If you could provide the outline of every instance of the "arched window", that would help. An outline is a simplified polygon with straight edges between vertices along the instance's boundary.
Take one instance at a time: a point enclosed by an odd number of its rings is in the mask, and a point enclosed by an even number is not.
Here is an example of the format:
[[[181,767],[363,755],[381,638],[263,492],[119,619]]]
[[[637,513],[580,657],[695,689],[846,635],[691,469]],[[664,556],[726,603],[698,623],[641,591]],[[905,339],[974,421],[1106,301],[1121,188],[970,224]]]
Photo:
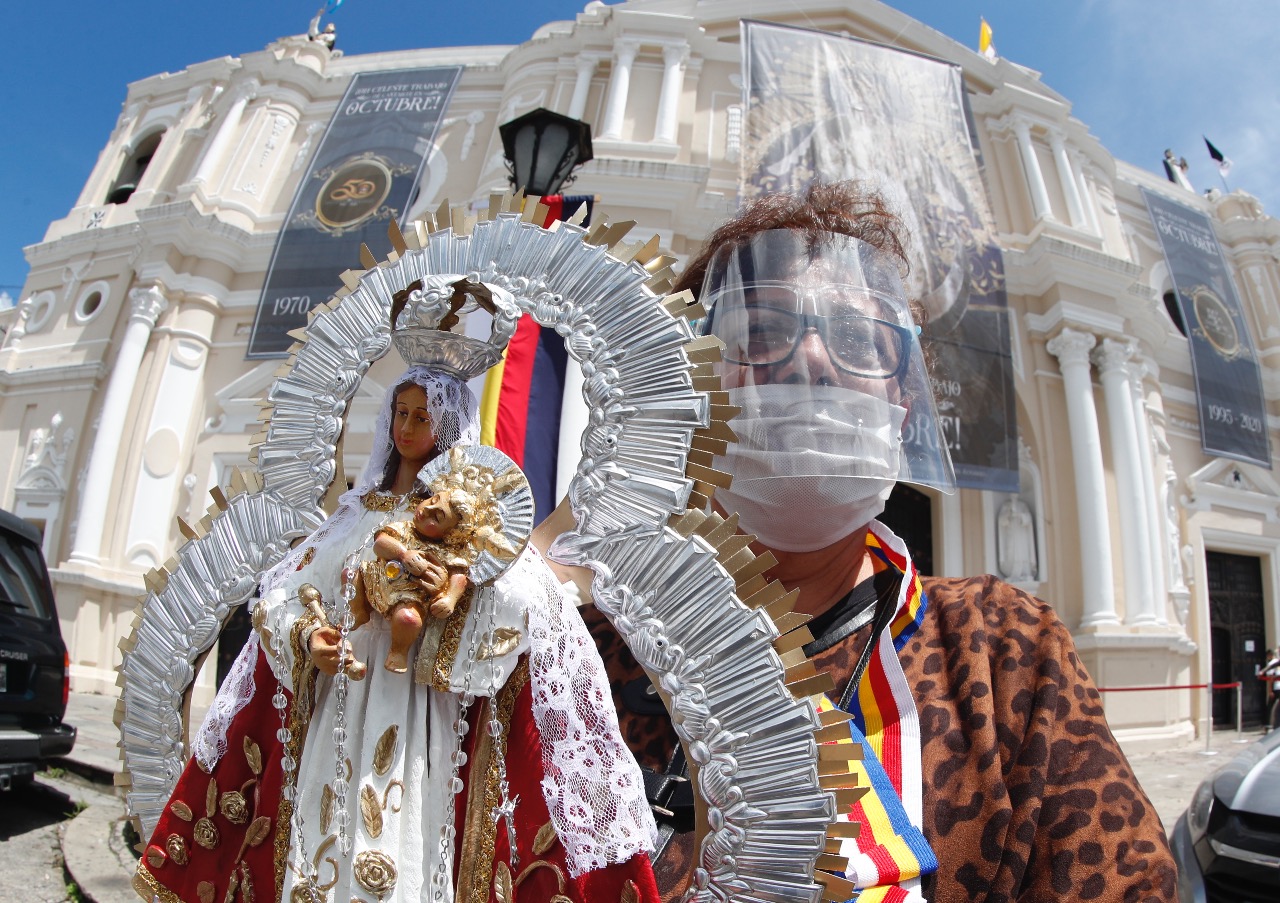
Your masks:
[[[1168,315],[1175,326],[1183,336],[1187,335],[1186,328],[1182,312],[1176,292],[1172,290],[1164,292],[1162,299]]]
[[[156,152],[165,133],[158,131],[141,140],[122,166],[106,198],[108,204],[125,204],[136,190],[145,172]]]

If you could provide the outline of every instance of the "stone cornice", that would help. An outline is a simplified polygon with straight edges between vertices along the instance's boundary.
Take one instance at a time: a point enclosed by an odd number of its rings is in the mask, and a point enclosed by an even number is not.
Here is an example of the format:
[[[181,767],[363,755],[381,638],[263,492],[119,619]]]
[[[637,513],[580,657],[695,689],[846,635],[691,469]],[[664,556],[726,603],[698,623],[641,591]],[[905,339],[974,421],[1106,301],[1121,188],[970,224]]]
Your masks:
[[[1112,297],[1118,297],[1128,291],[1130,285],[1142,277],[1142,268],[1120,258],[1042,233],[1025,251],[1005,251],[1006,283],[1010,293],[1039,296],[1057,284],[1074,287]]]
[[[1090,333],[1099,333],[1105,335],[1124,335],[1124,319],[1089,306],[1062,301],[1056,304],[1044,314],[1026,313],[1025,318],[1029,332],[1036,335],[1048,335],[1061,326],[1068,328],[1077,327]]]
[[[111,570],[105,566],[93,568],[95,572],[78,569],[88,567],[79,563],[76,570],[69,567],[50,568],[50,578],[55,585],[75,585],[128,597],[136,596],[146,591],[141,575]]]
[[[0,387],[8,389],[31,386],[39,386],[47,388],[51,385],[65,385],[72,383],[93,384],[100,380],[106,371],[105,365],[99,361],[71,364],[60,361],[49,366],[41,366],[27,367],[20,370],[8,370],[0,369]],[[10,362],[13,356],[9,355]]]

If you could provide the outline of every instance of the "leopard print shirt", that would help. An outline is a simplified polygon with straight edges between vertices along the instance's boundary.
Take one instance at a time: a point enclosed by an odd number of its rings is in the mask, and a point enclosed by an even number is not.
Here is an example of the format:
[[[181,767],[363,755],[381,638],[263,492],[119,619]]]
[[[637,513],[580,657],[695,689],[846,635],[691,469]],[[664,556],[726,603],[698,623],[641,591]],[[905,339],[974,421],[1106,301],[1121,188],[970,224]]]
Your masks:
[[[967,579],[923,579],[929,603],[921,628],[900,652],[903,669],[917,699],[922,731],[924,831],[939,860],[939,872],[924,884],[933,903],[1079,900],[1133,903],[1176,900],[1176,871],[1161,824],[1106,723],[1100,697],[1078,657],[1070,633],[1048,605],[990,576]],[[677,738],[665,717],[627,711],[621,689],[644,674],[605,618],[589,606],[582,611],[599,645],[613,685],[624,736],[643,766],[663,771]],[[871,631],[864,627],[815,657],[818,667],[831,670],[841,692]],[[693,852],[688,838],[669,847],[670,860],[655,867],[666,898],[679,889],[673,883]]]

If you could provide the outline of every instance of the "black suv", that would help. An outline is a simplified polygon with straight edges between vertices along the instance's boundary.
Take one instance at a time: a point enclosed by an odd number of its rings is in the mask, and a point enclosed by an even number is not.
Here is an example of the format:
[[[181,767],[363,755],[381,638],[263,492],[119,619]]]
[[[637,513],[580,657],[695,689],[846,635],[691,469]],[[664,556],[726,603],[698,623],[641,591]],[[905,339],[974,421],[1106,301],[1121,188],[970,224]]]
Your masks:
[[[8,512],[0,511],[0,790],[8,790],[15,778],[33,774],[45,758],[68,755],[74,745],[76,729],[62,723],[69,695],[69,661],[60,630],[51,584],[40,548],[40,533],[32,526]]]

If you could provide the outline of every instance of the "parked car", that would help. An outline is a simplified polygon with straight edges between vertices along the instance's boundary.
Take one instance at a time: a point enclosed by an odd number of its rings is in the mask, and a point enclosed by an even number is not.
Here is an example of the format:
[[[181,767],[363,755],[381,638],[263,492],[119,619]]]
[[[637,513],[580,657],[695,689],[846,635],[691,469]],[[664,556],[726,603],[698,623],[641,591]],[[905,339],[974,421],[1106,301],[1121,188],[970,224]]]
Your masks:
[[[61,634],[52,588],[40,546],[39,531],[11,513],[0,511],[0,790],[8,790],[15,779],[32,775],[46,759],[69,754],[76,738],[76,729],[63,723],[69,692],[69,660]]]
[[[1173,853],[1179,864],[1179,896],[1182,903],[1270,903],[1280,900],[1280,731],[1273,731],[1245,748],[1199,786],[1186,812],[1176,822],[1172,837]]]

